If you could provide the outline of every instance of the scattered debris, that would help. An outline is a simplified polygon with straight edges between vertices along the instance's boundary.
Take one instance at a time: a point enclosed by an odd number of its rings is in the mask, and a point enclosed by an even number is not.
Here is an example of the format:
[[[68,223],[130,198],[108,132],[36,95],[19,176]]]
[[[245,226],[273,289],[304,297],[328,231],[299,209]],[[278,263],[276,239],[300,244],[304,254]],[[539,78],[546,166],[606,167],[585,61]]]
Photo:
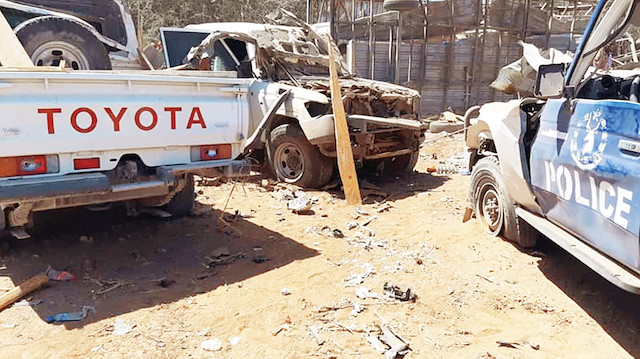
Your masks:
[[[293,212],[298,214],[307,212],[311,211],[312,205],[312,199],[305,194],[305,193],[301,191],[297,191],[293,194],[294,198],[289,200],[287,204],[287,208]]]
[[[228,253],[228,250],[226,250],[226,246],[215,251],[212,257],[204,257],[209,262],[205,266],[209,268],[212,268],[219,265],[229,264],[230,263],[237,259],[244,258],[246,252],[242,251],[232,255]]]
[[[375,215],[371,217],[361,224],[361,226],[365,227],[366,226],[370,224],[373,220],[377,219],[377,215],[376,217]]]
[[[108,280],[100,279],[102,280],[94,279],[86,275],[85,275],[84,279],[92,282],[104,288],[94,294],[99,295],[105,294],[109,292],[118,288],[123,287],[128,283],[122,280]]]
[[[280,292],[283,296],[286,296],[291,294],[291,292],[289,288],[285,287],[283,287]]]
[[[198,332],[197,335],[200,336],[208,336],[210,333],[211,329],[209,328],[204,328]]]
[[[365,273],[355,274],[352,275],[347,278],[344,279],[345,285],[345,287],[354,287],[363,283],[366,277],[370,275],[370,273],[366,272]]]
[[[353,308],[351,312],[351,315],[355,317],[356,316],[360,313],[364,311],[366,308],[364,305],[357,303],[353,305]]]
[[[385,351],[385,359],[392,359],[405,356],[411,349],[410,348],[408,342],[399,336],[392,330],[390,326],[386,325],[380,328],[383,334],[378,338],[390,348]]]
[[[387,350],[387,346],[385,346],[385,344],[381,342],[377,335],[370,334],[367,338],[367,341],[371,344],[373,348],[381,354],[384,354]]]
[[[499,340],[495,342],[497,343],[499,347],[506,347],[516,349],[520,349],[520,346],[521,344],[517,342],[513,342],[501,341]]]
[[[267,257],[263,256],[256,256],[251,260],[256,263],[261,263],[271,260]]]
[[[45,272],[50,280],[59,281],[67,281],[79,279],[74,275],[66,271],[61,271],[55,270],[50,267],[49,266]]]
[[[88,316],[89,312],[96,312],[94,307],[90,306],[82,306],[81,311],[77,312],[66,312],[48,316],[44,319],[48,323],[57,323],[75,321],[80,321],[84,319]]]
[[[273,336],[277,336],[280,332],[285,331],[290,329],[291,325],[286,323],[284,324],[283,324],[274,330],[272,333]]]
[[[359,207],[358,207],[355,209],[356,213],[357,213],[364,216],[368,216],[369,214],[368,212]]]
[[[120,336],[128,334],[132,329],[136,326],[135,323],[128,323],[121,319],[116,319],[113,324],[113,329],[112,334],[116,336]]]
[[[485,276],[478,273],[475,274],[475,275],[491,283],[495,283],[495,281]]]
[[[349,230],[351,230],[358,227],[360,225],[356,222],[349,222],[344,226]]]
[[[379,297],[376,293],[369,291],[371,290],[365,287],[359,287],[355,292],[357,297],[361,299],[374,298],[379,298]]]
[[[323,345],[325,341],[321,338],[318,332],[318,328],[314,325],[310,325],[312,326],[307,326],[308,329],[314,338],[316,342],[319,346]]]
[[[234,346],[240,343],[241,339],[241,337],[239,336],[233,336],[228,339],[229,344],[232,346]]]
[[[395,299],[402,301],[410,301],[415,302],[417,297],[410,287],[406,286],[399,286],[394,284],[390,282],[386,282],[383,286],[384,293],[390,298]]]
[[[42,301],[40,300],[34,300],[28,301],[24,299],[15,303],[12,307],[35,307],[42,303]]]
[[[222,343],[219,339],[215,338],[212,339],[204,341],[201,343],[201,347],[203,350],[210,351],[218,351],[222,349]]]
[[[236,210],[233,214],[229,213],[224,213],[223,216],[223,220],[228,224],[237,223],[240,219],[245,218],[239,210]]]
[[[345,286],[346,287],[354,287],[364,282],[364,280],[375,272],[373,266],[368,263],[366,263],[361,266],[366,270],[363,272],[358,274],[354,274],[345,279],[344,278]]]
[[[529,345],[532,349],[536,350],[539,350],[541,345],[537,344],[533,344],[527,341],[522,342],[522,343],[518,342],[514,342],[504,341],[499,340],[495,342],[497,343],[499,347],[506,347],[516,349],[523,349],[520,347]]]
[[[481,353],[475,358],[478,359],[495,359],[497,358],[488,352],[483,352],[485,353]]]

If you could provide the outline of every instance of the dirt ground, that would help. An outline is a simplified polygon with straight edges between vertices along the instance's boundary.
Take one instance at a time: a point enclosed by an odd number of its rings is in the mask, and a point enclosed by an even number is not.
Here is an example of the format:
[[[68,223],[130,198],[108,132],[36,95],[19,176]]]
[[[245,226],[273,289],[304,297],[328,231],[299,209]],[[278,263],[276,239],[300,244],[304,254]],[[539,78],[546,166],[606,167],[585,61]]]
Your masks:
[[[152,217],[127,218],[122,210],[96,212],[74,209],[39,216],[34,238],[4,247],[0,268],[2,291],[50,267],[71,272],[81,279],[65,282],[54,282],[28,296],[26,301],[0,312],[0,358],[383,358],[366,339],[379,333],[379,327],[388,325],[411,345],[406,358],[620,358],[640,356],[640,307],[638,297],[617,289],[547,240],[533,251],[525,251],[504,240],[487,236],[474,220],[462,224],[469,176],[430,174],[425,170],[461,150],[461,140],[436,136],[424,146],[414,174],[383,178],[370,177],[363,191],[367,199],[359,212],[345,205],[339,190],[305,192],[316,199],[311,215],[290,213],[283,198],[294,188],[257,179],[234,183],[202,183],[198,188],[198,216],[166,221]],[[418,296],[416,303],[387,299],[382,291],[385,282],[410,286]],[[56,325],[45,322],[46,317],[60,312],[78,312],[83,305],[96,308],[82,321]],[[233,187],[225,214],[230,225],[222,225],[219,218]],[[220,350],[206,351],[201,345],[219,341]],[[358,298],[367,289],[378,298]],[[515,348],[498,345],[498,341],[516,343]],[[348,222],[356,222],[360,226],[348,230]]]

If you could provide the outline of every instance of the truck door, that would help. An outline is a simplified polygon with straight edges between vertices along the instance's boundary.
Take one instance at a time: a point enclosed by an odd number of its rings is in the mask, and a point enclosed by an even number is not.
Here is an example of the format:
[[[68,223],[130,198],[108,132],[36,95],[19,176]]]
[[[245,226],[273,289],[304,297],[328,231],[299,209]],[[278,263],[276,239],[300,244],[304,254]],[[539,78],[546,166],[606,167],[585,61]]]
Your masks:
[[[539,131],[532,147],[530,160],[532,188],[541,207],[548,219],[601,250],[618,261],[640,272],[640,247],[639,243],[640,219],[638,215],[640,194],[640,104],[627,101],[609,100],[562,99],[548,101],[541,115]]]

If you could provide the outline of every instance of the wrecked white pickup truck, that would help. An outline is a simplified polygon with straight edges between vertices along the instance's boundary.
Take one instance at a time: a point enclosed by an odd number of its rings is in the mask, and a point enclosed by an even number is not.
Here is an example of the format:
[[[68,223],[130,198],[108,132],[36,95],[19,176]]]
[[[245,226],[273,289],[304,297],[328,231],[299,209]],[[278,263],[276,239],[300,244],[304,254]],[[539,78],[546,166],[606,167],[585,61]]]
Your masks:
[[[477,217],[493,236],[500,234],[524,247],[533,247],[540,232],[611,282],[629,292],[640,293],[640,156],[640,65],[636,64],[636,70],[602,72],[591,66],[598,52],[602,51],[627,31],[637,31],[640,24],[640,8],[637,0],[600,0],[586,29],[582,41],[569,67],[562,64],[539,65],[534,97],[502,103],[492,103],[468,110],[465,118],[470,127],[465,131],[469,167],[472,171],[470,198]]]
[[[328,71],[329,64],[327,38],[316,33],[313,28],[284,10],[270,18],[273,25],[240,23],[219,23],[192,25],[185,28],[162,28],[161,33],[167,66],[224,73],[229,76],[256,79],[247,93],[251,111],[241,116],[248,116],[248,134],[254,134],[249,146],[253,157],[262,163],[268,163],[278,179],[307,187],[320,187],[328,183],[334,172],[336,154],[333,116],[331,112]],[[417,91],[391,84],[352,77],[340,57],[340,78],[355,160],[358,165],[372,164],[383,168],[390,172],[411,171],[416,163],[427,125],[419,120],[420,97]],[[283,99],[283,103],[264,123],[260,122],[276,100],[285,92],[290,93]]]

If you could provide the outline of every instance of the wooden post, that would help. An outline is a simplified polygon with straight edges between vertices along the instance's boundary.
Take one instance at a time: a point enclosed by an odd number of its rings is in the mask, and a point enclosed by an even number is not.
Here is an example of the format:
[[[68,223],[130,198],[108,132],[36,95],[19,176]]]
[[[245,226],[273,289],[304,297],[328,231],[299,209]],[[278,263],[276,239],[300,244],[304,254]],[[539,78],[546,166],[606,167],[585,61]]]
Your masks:
[[[331,92],[332,103],[334,118],[338,167],[345,193],[347,204],[352,205],[361,205],[362,203],[355,166],[344,106],[342,99],[341,88],[339,82],[337,69],[332,41],[328,37],[329,58],[330,62]]]
[[[42,286],[48,282],[48,276],[43,273],[38,275],[27,280],[16,287],[5,293],[0,296],[0,310],[2,310],[16,301],[29,293],[34,291]]]
[[[8,22],[2,13],[0,11],[0,45],[0,64],[5,67],[16,67],[23,68],[34,67],[33,63]]]
[[[370,79],[375,79],[375,62],[374,64],[375,58],[375,32],[373,21],[373,0],[369,0],[369,42],[368,46],[369,50],[368,56]]]

